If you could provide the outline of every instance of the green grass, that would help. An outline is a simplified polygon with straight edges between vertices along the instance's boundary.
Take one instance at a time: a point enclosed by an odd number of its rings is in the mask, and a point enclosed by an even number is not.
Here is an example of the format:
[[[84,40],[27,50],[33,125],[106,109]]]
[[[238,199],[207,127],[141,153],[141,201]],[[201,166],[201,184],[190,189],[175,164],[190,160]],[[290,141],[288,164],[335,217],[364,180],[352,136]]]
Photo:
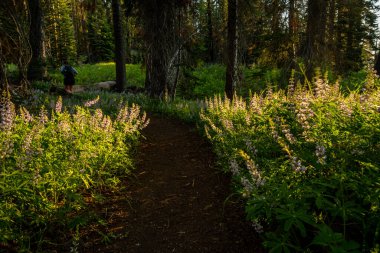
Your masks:
[[[115,65],[112,61],[108,63],[86,64],[84,65],[74,66],[78,72],[78,74],[76,77],[76,85],[92,86],[97,83],[116,79]],[[145,77],[145,70],[138,64],[126,64],[126,72],[127,86],[131,86],[144,87]],[[45,89],[49,85],[63,86],[63,75],[59,71],[59,69],[53,69],[49,71],[50,82],[35,82],[34,87]]]

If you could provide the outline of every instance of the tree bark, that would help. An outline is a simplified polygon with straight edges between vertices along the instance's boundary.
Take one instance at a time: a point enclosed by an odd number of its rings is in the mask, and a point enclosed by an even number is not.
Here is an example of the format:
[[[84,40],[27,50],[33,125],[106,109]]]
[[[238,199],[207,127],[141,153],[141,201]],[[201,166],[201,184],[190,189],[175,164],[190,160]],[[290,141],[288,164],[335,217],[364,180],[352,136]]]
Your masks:
[[[374,70],[375,70],[377,75],[380,76],[380,50],[379,53],[377,55],[374,66]]]
[[[40,0],[28,0],[29,9],[30,15],[30,24],[29,39],[31,47],[32,53],[32,57],[27,70],[27,76],[28,80],[39,80],[43,79],[46,75],[46,69],[45,67],[46,63],[46,59],[44,58],[43,51],[42,28],[42,12]]]
[[[336,40],[335,31],[335,27],[336,7],[336,1],[334,0],[330,0],[329,3],[328,25],[328,36],[327,43],[328,57],[329,61],[336,65],[336,60],[334,56],[336,49],[335,38]]]
[[[288,22],[289,29],[290,45],[289,54],[291,62],[290,65],[293,70],[296,66],[295,65],[296,54],[297,50],[296,42],[297,26],[298,25],[296,11],[296,6],[297,0],[289,0],[289,18]]]
[[[308,0],[308,15],[307,19],[306,40],[303,47],[303,56],[305,61],[306,67],[306,73],[308,78],[311,79],[313,75],[313,71],[317,63],[320,67],[323,63],[323,59],[322,58],[325,45],[326,17],[326,0]]]
[[[175,4],[171,1],[150,0],[141,1],[144,9],[145,23],[145,37],[147,49],[146,64],[146,73],[145,88],[150,97],[163,98],[167,93],[170,86],[168,83],[173,80],[169,80],[169,70],[170,66],[173,61],[172,57],[175,51],[175,33],[174,29],[175,13]]]
[[[126,85],[126,77],[125,54],[126,56],[125,49],[125,43],[123,33],[123,29],[121,20],[120,1],[118,0],[112,0],[112,5],[113,23],[114,29],[115,47],[115,51],[116,73],[116,83],[115,90],[119,92],[123,91]]]
[[[237,0],[228,0],[228,15],[227,28],[228,32],[227,39],[227,66],[226,75],[225,92],[227,97],[232,101],[234,94],[237,82],[237,67],[238,61],[237,57],[238,49],[238,43],[237,20]]]
[[[0,92],[2,92],[4,90],[8,90],[8,83],[6,70],[6,66],[2,59],[1,60],[1,55],[0,58]],[[1,52],[1,41],[0,43],[0,54]]]
[[[207,41],[209,60],[211,63],[215,62],[214,38],[213,26],[212,19],[212,11],[211,0],[207,0],[207,18],[208,36],[208,41]]]

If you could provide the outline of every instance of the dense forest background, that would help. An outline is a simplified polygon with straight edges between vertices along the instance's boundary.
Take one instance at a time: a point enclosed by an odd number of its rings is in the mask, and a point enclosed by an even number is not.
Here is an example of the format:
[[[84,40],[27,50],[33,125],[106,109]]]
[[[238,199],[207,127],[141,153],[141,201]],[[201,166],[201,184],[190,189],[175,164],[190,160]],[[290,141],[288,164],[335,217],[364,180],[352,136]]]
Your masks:
[[[186,83],[191,77],[189,70],[204,63],[216,63],[230,66],[228,72],[234,71],[229,82],[233,90],[245,76],[238,66],[263,69],[280,69],[285,81],[289,78],[292,68],[303,77],[311,78],[318,67],[322,72],[331,71],[337,74],[343,74],[361,69],[369,63],[374,65],[375,55],[379,49],[377,42],[379,31],[377,20],[377,1],[371,0],[277,0],[269,1],[257,0],[253,1],[241,0],[187,0],[169,1],[147,0],[142,1],[124,0],[2,0],[0,11],[0,78],[7,84],[6,64],[14,63],[20,71],[18,85],[27,87],[30,80],[39,80],[47,77],[47,69],[56,68],[66,60],[73,64],[92,63],[111,61],[119,56],[119,66],[125,63],[140,63],[146,70],[145,87],[150,95],[156,96],[166,91],[174,97],[178,82]],[[119,89],[124,90],[125,77],[119,77]]]

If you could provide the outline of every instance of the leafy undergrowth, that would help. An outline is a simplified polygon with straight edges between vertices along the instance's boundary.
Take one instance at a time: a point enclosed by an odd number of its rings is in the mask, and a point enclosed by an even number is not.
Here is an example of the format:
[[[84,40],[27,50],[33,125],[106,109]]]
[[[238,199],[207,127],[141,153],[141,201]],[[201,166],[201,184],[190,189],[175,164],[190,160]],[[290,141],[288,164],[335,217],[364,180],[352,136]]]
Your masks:
[[[104,115],[101,109],[91,109],[98,99],[88,101],[82,106],[75,106],[71,114],[62,105],[62,98],[58,98],[55,104],[55,108],[49,112],[42,106],[38,114],[32,115],[25,107],[20,107],[17,114],[14,104],[10,101],[9,96],[4,94],[0,102],[0,193],[0,247],[13,248],[18,251],[36,251],[45,242],[48,231],[53,227],[67,227],[75,230],[75,215],[70,215],[84,209],[86,205],[85,196],[91,196],[95,198],[101,190],[117,187],[121,177],[126,176],[132,168],[131,153],[138,140],[141,131],[148,123],[145,114],[140,113],[140,107],[135,105],[129,106],[119,103],[118,112],[112,120],[109,115]]]
[[[344,97],[339,90],[339,84],[331,85],[321,78],[316,78],[314,91],[290,85],[286,95],[283,91],[273,93],[269,91],[266,96],[254,95],[246,101],[236,96],[233,102],[217,97],[207,100],[207,108],[200,114],[209,139],[212,143],[220,162],[226,171],[231,172],[236,183],[236,189],[246,200],[246,212],[258,232],[262,234],[265,246],[272,252],[379,252],[380,228],[380,90],[376,88],[366,90],[364,93],[352,93]]]

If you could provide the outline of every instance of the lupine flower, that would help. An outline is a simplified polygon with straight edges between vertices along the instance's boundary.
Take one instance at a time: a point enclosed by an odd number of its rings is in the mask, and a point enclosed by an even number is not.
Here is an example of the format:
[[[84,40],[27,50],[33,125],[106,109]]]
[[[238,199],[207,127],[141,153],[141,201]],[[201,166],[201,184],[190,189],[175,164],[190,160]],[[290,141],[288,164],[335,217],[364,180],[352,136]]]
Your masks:
[[[33,119],[33,117],[32,117],[27,109],[23,107],[21,107],[20,110],[20,115],[22,119],[25,123],[28,123],[32,121]]]
[[[63,97],[59,96],[55,105],[55,112],[57,113],[61,113],[62,111],[62,98]]]
[[[3,97],[0,101],[0,129],[5,130],[3,131],[8,131],[12,129],[14,120],[16,116],[14,103],[12,103],[8,97],[4,98]]]
[[[344,102],[339,102],[339,107],[342,113],[347,117],[351,117],[351,116],[353,112],[352,108],[351,108]]]
[[[326,82],[321,78],[317,78],[315,82],[315,96],[322,99],[327,97],[330,92],[330,87],[327,82]]]
[[[309,98],[306,95],[301,98],[301,102],[296,110],[296,115],[298,123],[301,125],[304,130],[303,135],[305,137],[307,137],[308,132],[311,127],[309,121],[314,115],[314,113],[310,106]]]
[[[325,146],[323,146],[319,144],[316,147],[315,155],[316,155],[318,159],[318,163],[323,164],[327,163],[326,162],[325,159],[326,161],[326,151],[324,147]]]
[[[296,157],[292,157],[291,162],[292,169],[297,172],[302,172],[306,171],[307,168],[306,167],[302,165],[301,161]]]
[[[102,128],[105,129],[110,129],[108,128],[112,127],[112,121],[109,116],[105,116],[103,119],[102,124]]]
[[[33,135],[33,131],[32,131],[28,133],[25,137],[23,141],[22,148],[26,154],[28,154],[30,150],[31,144],[33,139],[34,133]]]
[[[7,157],[13,153],[14,147],[14,141],[9,138],[8,138],[4,140],[1,146],[0,152],[0,158],[3,159]]]
[[[47,123],[49,119],[48,120],[48,115],[46,110],[44,106],[42,106],[39,113],[39,120],[41,124],[45,124]]]
[[[71,127],[69,122],[65,120],[63,120],[58,123],[58,127],[59,131],[65,134],[67,134],[71,131]]]
[[[101,109],[96,109],[95,112],[94,117],[97,121],[101,121],[103,117],[103,113]]]
[[[238,164],[236,160],[234,159],[230,161],[230,167],[231,171],[235,176],[239,174],[240,173],[240,169]]]
[[[84,105],[86,107],[90,107],[97,103],[98,103],[98,102],[100,98],[98,95],[96,98],[85,102]]]
[[[291,97],[294,95],[295,89],[295,83],[294,74],[294,70],[292,70],[291,76],[289,80],[288,89],[288,96]]]
[[[250,180],[243,176],[241,176],[240,179],[241,183],[244,188],[244,195],[248,196],[253,191],[254,187]]]
[[[263,111],[262,112],[263,105],[262,107],[263,97],[256,94],[250,98],[249,107],[250,111],[259,115],[262,115]]]
[[[222,122],[223,127],[227,130],[229,130],[233,131],[234,129],[234,127],[232,121],[226,118],[223,118],[221,122]]]
[[[271,134],[275,141],[276,140],[277,141],[279,137],[278,133],[274,126],[271,126]]]
[[[273,91],[272,87],[269,87],[267,90],[267,91],[266,95],[267,99],[271,99],[273,96]]]
[[[289,126],[285,124],[281,124],[282,133],[284,134],[286,139],[292,144],[295,143],[296,139],[295,138],[291,132]]]
[[[36,185],[37,185],[42,177],[41,176],[39,172],[40,171],[36,171],[33,178],[33,184]]]
[[[253,182],[256,186],[257,187],[263,186],[265,183],[265,179],[262,178],[257,166],[255,162],[251,159],[250,159],[246,161],[246,165],[249,172],[251,176],[251,178]]]
[[[257,150],[255,146],[253,145],[252,144],[251,140],[248,140],[248,138],[245,142],[247,149],[254,155],[255,155],[257,154]]]
[[[260,234],[261,233],[263,233],[263,227],[258,220],[254,220],[253,222],[252,220],[252,225],[255,231]]]

